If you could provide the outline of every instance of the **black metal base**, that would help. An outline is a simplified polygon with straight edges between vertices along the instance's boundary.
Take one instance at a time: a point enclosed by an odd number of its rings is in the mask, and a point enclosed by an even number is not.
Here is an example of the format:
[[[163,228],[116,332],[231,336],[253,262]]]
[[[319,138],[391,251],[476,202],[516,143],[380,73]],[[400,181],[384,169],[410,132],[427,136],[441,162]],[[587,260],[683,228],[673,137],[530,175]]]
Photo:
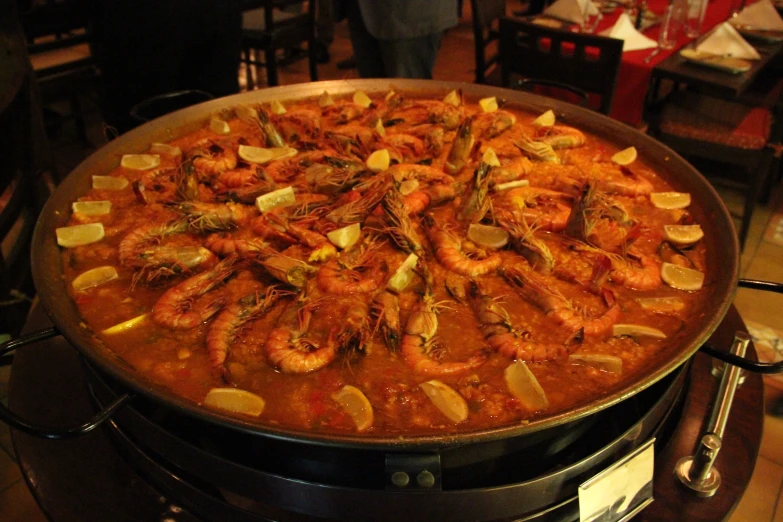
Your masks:
[[[116,415],[108,431],[123,457],[157,489],[204,520],[281,521],[434,519],[501,521],[505,520],[570,521],[579,519],[577,489],[580,484],[655,436],[657,447],[662,448],[679,420],[679,408],[687,379],[687,369],[680,369],[641,393],[587,419],[523,437],[467,446],[449,447],[436,452],[413,454],[319,446],[275,439],[207,424],[139,398]],[[403,490],[390,484],[388,461],[406,459],[437,459],[441,465],[436,489],[410,487]],[[99,403],[109,402],[116,393],[105,377],[87,368],[93,394]]]

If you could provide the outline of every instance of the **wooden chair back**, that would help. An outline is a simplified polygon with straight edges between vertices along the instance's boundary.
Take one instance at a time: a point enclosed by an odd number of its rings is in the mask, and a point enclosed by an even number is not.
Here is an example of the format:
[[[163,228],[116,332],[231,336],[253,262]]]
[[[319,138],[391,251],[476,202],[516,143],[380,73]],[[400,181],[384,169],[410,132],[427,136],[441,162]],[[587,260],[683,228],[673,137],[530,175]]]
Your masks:
[[[506,0],[471,0],[472,17],[474,37],[475,55],[475,82],[480,84],[493,83],[491,79],[499,66],[499,21],[506,13]]]
[[[596,108],[605,115],[610,113],[622,54],[623,40],[595,35],[576,33],[544,27],[523,20],[504,17],[500,21],[500,54],[503,86],[514,87],[513,77],[548,80],[578,88],[594,96],[601,96]]]
[[[256,85],[254,77],[259,66],[266,69],[267,86],[275,86],[279,84],[278,66],[282,64],[278,55],[280,50],[297,48],[306,42],[311,81],[317,81],[317,62],[315,54],[315,25],[313,1],[303,2],[299,0],[247,0],[244,4],[244,10],[242,36],[243,46],[243,62],[248,66],[248,90],[254,89]],[[301,11],[286,11],[286,7],[302,5]]]

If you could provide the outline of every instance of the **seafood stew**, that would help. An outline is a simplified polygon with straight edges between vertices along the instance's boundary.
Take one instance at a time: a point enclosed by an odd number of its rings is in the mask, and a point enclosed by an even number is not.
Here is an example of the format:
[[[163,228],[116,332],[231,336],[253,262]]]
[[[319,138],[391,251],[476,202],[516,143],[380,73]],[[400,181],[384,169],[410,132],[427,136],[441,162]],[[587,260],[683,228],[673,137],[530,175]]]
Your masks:
[[[395,436],[466,432],[516,424],[588,403],[644,373],[653,359],[683,338],[685,326],[703,315],[710,273],[700,223],[706,218],[640,156],[560,120],[554,113],[531,113],[509,104],[497,108],[498,99],[464,100],[457,91],[426,99],[404,93],[355,94],[227,108],[189,134],[144,150],[129,150],[113,172],[96,172],[92,188],[76,201],[68,226],[57,230],[65,276],[79,312],[97,336],[140,374],[190,400],[265,425],[313,432]]]

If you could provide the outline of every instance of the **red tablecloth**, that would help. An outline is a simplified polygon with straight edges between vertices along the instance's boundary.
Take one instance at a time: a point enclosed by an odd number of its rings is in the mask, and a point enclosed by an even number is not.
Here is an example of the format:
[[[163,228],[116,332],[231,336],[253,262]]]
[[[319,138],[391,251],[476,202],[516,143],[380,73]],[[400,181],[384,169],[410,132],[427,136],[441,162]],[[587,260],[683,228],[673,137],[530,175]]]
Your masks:
[[[643,61],[651,53],[652,49],[624,52],[622,57],[613,104],[610,116],[632,126],[639,127],[643,124],[642,117],[644,102],[652,71],[656,64],[692,41],[683,34],[673,50],[661,50],[648,64]],[[702,28],[702,35],[729,17],[734,0],[709,0]],[[616,21],[622,11],[619,7],[615,12],[604,17],[596,32],[600,32],[612,26]],[[648,0],[648,8],[658,14],[663,13],[668,3],[667,0]],[[660,25],[656,25],[644,31],[645,35],[657,41]]]

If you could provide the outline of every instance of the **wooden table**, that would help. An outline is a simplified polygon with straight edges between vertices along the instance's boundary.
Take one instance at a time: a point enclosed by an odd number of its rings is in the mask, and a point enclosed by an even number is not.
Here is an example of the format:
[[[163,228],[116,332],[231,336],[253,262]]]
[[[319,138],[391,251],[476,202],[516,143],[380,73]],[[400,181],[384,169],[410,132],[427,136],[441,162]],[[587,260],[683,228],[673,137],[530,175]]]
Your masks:
[[[731,74],[688,62],[677,53],[671,54],[655,66],[651,73],[650,84],[645,105],[648,106],[658,99],[662,81],[669,80],[677,84],[687,84],[703,93],[729,99],[741,97],[753,84],[759,73],[783,51],[783,42],[776,42],[772,43],[753,40],[749,40],[762,57],[758,60],[750,61],[752,65],[749,71],[739,74]]]

